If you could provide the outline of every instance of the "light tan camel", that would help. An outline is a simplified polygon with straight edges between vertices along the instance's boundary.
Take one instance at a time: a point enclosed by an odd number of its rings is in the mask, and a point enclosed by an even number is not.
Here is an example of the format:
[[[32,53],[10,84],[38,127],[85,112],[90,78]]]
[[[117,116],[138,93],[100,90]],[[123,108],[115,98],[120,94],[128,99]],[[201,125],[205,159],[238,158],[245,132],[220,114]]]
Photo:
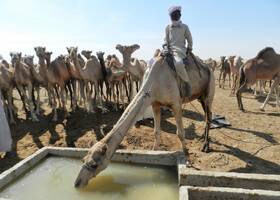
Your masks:
[[[5,105],[5,98],[7,101],[7,105],[9,112],[9,114],[6,110],[7,116],[9,118],[9,122],[13,124],[15,121],[13,115],[13,111],[16,112],[16,110],[13,104],[12,100],[13,90],[15,86],[14,80],[13,79],[13,75],[14,71],[12,70],[7,69],[4,64],[0,63],[0,88],[2,91],[2,98]],[[3,97],[6,96],[6,98]]]
[[[45,88],[48,92],[49,102],[50,100],[50,93],[47,86],[47,82],[44,80],[43,75],[43,70],[42,70],[40,65],[34,65],[34,56],[26,55],[25,55],[23,59],[23,62],[29,66],[30,68],[31,73],[33,82],[33,86],[35,89],[37,93],[37,98],[35,102],[36,108],[35,114],[39,115],[40,101],[40,87],[45,87]]]
[[[189,102],[198,99],[201,103],[206,114],[206,125],[204,135],[205,142],[202,150],[207,152],[209,149],[209,141],[208,137],[211,118],[211,108],[213,100],[215,87],[215,79],[213,74],[207,66],[202,66],[199,62],[197,67],[190,53],[188,56],[189,63],[186,68],[189,75],[191,90],[192,92],[190,97],[183,99],[184,93],[180,93],[180,90],[178,86],[179,81],[176,77],[176,72],[171,69],[163,57],[159,57],[154,63],[148,76],[140,90],[124,112],[112,130],[100,141],[93,145],[87,155],[83,160],[83,166],[78,175],[74,184],[77,189],[85,186],[89,180],[95,177],[103,170],[107,167],[113,155],[127,132],[136,122],[139,116],[152,104],[155,120],[155,131],[154,129],[155,140],[153,149],[156,150],[160,133],[160,124],[161,106],[168,106],[173,111],[177,125],[177,134],[181,141],[184,152],[188,155],[185,140],[185,134],[182,119],[182,102]]]
[[[39,63],[42,69],[43,73],[43,77],[46,82],[47,82],[50,92],[52,99],[52,107],[54,114],[52,121],[57,121],[57,104],[55,96],[55,89],[56,85],[60,87],[61,91],[61,98],[66,117],[70,116],[67,110],[66,105],[66,92],[65,90],[67,81],[69,81],[70,77],[70,75],[68,71],[64,60],[63,57],[56,58],[55,60],[51,62],[51,56],[52,52],[45,52],[46,48],[38,46],[39,47],[34,47],[36,54],[39,59]],[[47,65],[46,66],[45,59],[47,63]]]
[[[213,70],[211,71],[214,72],[216,67],[217,67],[217,62],[211,58],[208,58],[205,62],[208,66],[209,67]]]
[[[123,90],[123,89],[125,78],[127,78],[127,73],[134,67],[131,63],[131,56],[136,50],[140,48],[140,46],[136,44],[129,46],[125,46],[118,44],[117,46],[116,44],[116,49],[122,54],[123,58],[123,62],[121,63],[118,58],[114,55],[112,55],[109,66],[109,71],[107,72],[107,76],[108,80],[111,85],[112,92],[114,97],[115,104],[114,109],[117,110],[118,108],[118,100],[119,98],[117,96],[117,102],[115,99],[114,85],[116,84],[119,86],[120,96],[125,109]]]
[[[2,60],[1,63],[5,65],[4,66],[8,69],[12,67],[11,66],[6,60]]]
[[[241,57],[239,56],[235,59],[236,56],[229,56],[228,61],[230,65],[231,72],[232,78],[232,87],[231,94],[234,94],[237,86],[237,81],[239,77],[239,71],[240,67],[244,64],[242,61]]]
[[[269,93],[266,98],[263,104],[259,109],[263,111],[265,106],[268,102],[275,89],[276,91],[276,103],[280,108],[279,99],[279,88],[278,88],[280,81],[280,55],[275,52],[273,48],[267,47],[259,52],[256,57],[249,60],[241,67],[240,72],[240,77],[239,88],[236,93],[238,104],[239,110],[244,110],[241,98],[241,95],[245,90],[256,82],[256,80],[274,80]]]
[[[225,59],[225,56],[224,56],[219,57],[221,58],[221,66],[219,78],[219,85],[220,89],[222,86],[223,90],[224,88],[225,81],[227,74],[229,78],[229,87],[231,87],[231,76],[230,78],[231,74],[230,76],[231,73],[229,64],[228,60]],[[223,80],[222,84],[220,83],[221,77],[222,76],[223,76]]]
[[[102,100],[100,95],[100,91],[99,89],[101,84],[103,84],[103,76],[100,64],[95,56],[92,56],[91,59],[87,60],[86,64],[85,64],[84,68],[80,67],[77,51],[78,53],[78,47],[67,47],[67,50],[78,72],[82,78],[85,84],[86,88],[88,92],[89,108],[89,112],[93,112],[93,97],[92,99],[93,88],[89,89],[88,83],[93,83],[95,91],[95,93],[100,104],[101,105],[102,113],[106,113],[107,112],[103,105]]]
[[[84,88],[82,87],[81,87],[80,83],[83,79],[80,75],[77,68],[75,66],[71,61],[71,59],[69,55],[65,55],[64,57],[66,66],[67,66],[68,72],[69,72],[72,86],[74,95],[73,96],[73,102],[71,103],[72,105],[72,111],[75,112],[77,103],[77,86],[81,89],[79,90],[81,95],[85,102],[85,97],[83,92],[80,90]]]
[[[26,64],[22,62],[22,54],[17,52],[12,52],[10,53],[12,61],[12,62],[14,66],[14,79],[17,86],[24,98],[27,102],[29,106],[29,108],[31,115],[32,121],[38,121],[38,119],[34,111],[32,97],[32,87],[33,89],[32,81],[33,83],[32,76],[30,70],[30,68]],[[27,87],[28,91],[28,98],[25,91],[25,87]]]

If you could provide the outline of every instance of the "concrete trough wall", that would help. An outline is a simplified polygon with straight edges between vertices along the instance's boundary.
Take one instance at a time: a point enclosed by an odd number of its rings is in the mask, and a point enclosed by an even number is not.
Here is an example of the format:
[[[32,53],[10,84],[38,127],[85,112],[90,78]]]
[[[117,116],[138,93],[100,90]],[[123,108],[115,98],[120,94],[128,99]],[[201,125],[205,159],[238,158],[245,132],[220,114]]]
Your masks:
[[[199,171],[191,170],[187,169],[185,165],[179,165],[178,170],[179,168],[179,185],[197,186],[204,187],[212,186],[219,187],[241,188],[246,189],[254,189],[269,190],[280,191],[280,175],[269,175],[255,174],[251,174],[228,172],[221,172]]]
[[[227,199],[234,200],[238,199],[239,200],[246,200],[250,199],[255,200],[279,200],[280,198],[280,193],[279,191],[257,190],[251,190],[238,188],[212,187],[201,187],[185,186],[181,186],[180,189],[180,200],[200,200],[204,199],[211,200],[215,200],[219,199],[220,200],[224,199],[227,200]]]

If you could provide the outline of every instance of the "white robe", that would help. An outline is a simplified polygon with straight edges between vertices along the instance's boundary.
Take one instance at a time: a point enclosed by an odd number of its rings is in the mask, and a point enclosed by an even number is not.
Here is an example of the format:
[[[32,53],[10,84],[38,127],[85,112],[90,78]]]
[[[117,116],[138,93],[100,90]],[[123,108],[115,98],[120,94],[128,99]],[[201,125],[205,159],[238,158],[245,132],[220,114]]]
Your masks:
[[[11,151],[12,143],[11,133],[10,130],[9,125],[7,121],[7,120],[3,107],[1,99],[0,100],[0,152],[4,152]],[[1,90],[0,92],[0,98],[1,96]]]
[[[146,110],[143,115],[139,117],[138,121],[145,119],[154,119],[153,113],[152,106],[149,106]],[[148,76],[150,70],[149,66],[145,72],[143,79],[143,83],[144,83]]]

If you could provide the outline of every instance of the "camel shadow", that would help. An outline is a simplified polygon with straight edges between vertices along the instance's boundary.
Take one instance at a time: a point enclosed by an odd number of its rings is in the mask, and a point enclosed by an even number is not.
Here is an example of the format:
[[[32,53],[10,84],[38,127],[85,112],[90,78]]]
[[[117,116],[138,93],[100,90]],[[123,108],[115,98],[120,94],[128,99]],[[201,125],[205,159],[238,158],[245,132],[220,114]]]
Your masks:
[[[113,127],[114,125],[119,119],[122,114],[122,110],[116,111],[111,111],[105,114],[102,114],[102,112],[101,108],[97,107],[94,109],[94,113],[89,113],[83,109],[77,107],[76,111],[75,113],[71,113],[71,115],[67,120],[65,125],[66,139],[67,146],[72,147],[76,147],[75,142],[86,134],[88,133],[92,134],[96,136],[96,140],[100,141]],[[88,147],[88,144],[81,144],[85,147]],[[87,143],[89,142],[91,141],[87,141]]]
[[[272,144],[277,144],[277,142],[271,135],[271,134],[261,132],[257,131],[242,129],[231,127],[224,127],[224,128],[233,130],[241,132],[246,132],[254,135],[260,138],[262,138],[268,142]]]
[[[223,150],[213,150],[213,152],[218,152],[228,154],[234,156],[238,158],[246,163],[246,167],[241,167],[230,170],[229,172],[247,173],[251,173],[270,174],[279,174],[279,165],[270,161],[265,160],[247,152],[241,150],[241,149],[226,145],[227,144],[222,144],[218,142],[212,142],[214,143],[221,146],[222,145],[228,149],[228,150],[221,151]]]

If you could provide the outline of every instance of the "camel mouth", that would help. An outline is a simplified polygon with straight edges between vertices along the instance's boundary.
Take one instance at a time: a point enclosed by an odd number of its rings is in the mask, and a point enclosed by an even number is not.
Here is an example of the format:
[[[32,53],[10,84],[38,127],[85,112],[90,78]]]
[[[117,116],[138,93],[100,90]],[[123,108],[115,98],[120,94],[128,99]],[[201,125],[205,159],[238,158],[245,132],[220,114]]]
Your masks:
[[[84,182],[83,183],[82,179],[77,180],[75,181],[74,186],[76,189],[80,189],[84,187],[88,184],[88,181]]]

